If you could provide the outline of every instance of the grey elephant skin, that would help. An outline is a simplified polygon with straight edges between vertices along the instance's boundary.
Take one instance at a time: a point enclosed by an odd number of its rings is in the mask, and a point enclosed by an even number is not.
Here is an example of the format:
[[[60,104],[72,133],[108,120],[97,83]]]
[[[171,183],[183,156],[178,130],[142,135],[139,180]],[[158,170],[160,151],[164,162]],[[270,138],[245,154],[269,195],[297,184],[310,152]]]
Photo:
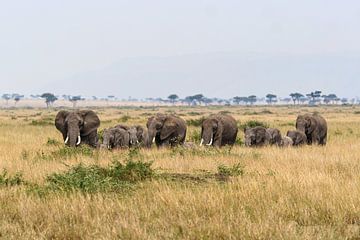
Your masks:
[[[328,129],[326,120],[321,116],[318,114],[306,114],[304,115],[300,115],[297,117],[296,124],[296,129],[301,132],[306,133],[305,134],[307,138],[307,144],[311,145],[312,144],[326,145],[327,139],[327,131]]]
[[[124,148],[128,148],[130,145],[130,135],[128,131],[122,128],[116,127],[112,127],[114,128],[104,129],[103,134],[103,143],[101,144],[101,148],[113,149]]]
[[[258,127],[250,128],[246,128],[244,129],[245,139],[245,146],[252,147],[258,147],[265,146],[269,144],[270,136],[265,127],[257,126]]]
[[[299,146],[307,144],[307,138],[305,134],[305,133],[302,132],[297,130],[291,130],[287,132],[287,137],[291,138],[292,142],[293,142],[293,146]]]
[[[154,116],[149,118],[147,122],[148,137],[150,144],[155,143],[157,147],[166,146],[175,146],[179,144],[181,145],[185,142],[187,128],[184,120],[174,115],[158,114]]]
[[[202,124],[201,135],[201,141],[200,145],[214,146],[219,147],[227,145],[232,145],[235,143],[238,131],[236,120],[231,116],[224,114],[215,114],[217,115],[212,115],[205,119]]]
[[[103,133],[103,144],[100,146],[103,148],[107,148],[111,149],[114,148],[137,147],[149,147],[148,135],[147,130],[143,127],[139,125],[135,126],[128,126],[120,124],[112,128],[105,129]]]
[[[267,128],[266,130],[268,134],[269,140],[269,144],[272,145],[281,146],[282,144],[282,136],[280,130],[275,128]]]
[[[290,137],[286,136],[283,136],[282,138],[281,147],[288,147],[293,146],[293,141]]]
[[[58,130],[62,133],[63,139],[66,145],[73,147],[80,145],[82,143],[87,144],[96,148],[98,139],[97,136],[97,130],[100,125],[100,120],[96,114],[96,113],[90,110],[68,111],[63,110],[58,112],[55,119],[55,125]]]

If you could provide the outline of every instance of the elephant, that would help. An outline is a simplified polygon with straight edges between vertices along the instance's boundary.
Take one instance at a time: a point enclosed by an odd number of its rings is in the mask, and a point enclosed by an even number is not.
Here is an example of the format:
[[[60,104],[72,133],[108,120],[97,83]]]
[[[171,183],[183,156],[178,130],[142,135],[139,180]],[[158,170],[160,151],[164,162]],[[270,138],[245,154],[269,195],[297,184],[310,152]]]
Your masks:
[[[201,135],[201,140],[200,147],[204,144],[208,146],[214,146],[219,147],[227,145],[234,145],[237,135],[238,130],[236,120],[231,116],[223,114],[215,114],[217,115],[212,115],[207,118],[202,122]]]
[[[283,136],[282,138],[281,145],[279,146],[284,147],[288,147],[293,146],[293,141],[290,137],[286,136]]]
[[[307,144],[307,139],[306,135],[302,132],[297,130],[291,130],[287,132],[287,137],[291,138],[293,142],[292,146],[298,146],[302,145]]]
[[[266,130],[269,136],[270,136],[269,143],[271,145],[281,146],[282,142],[282,138],[281,133],[278,129],[272,128],[267,128]]]
[[[149,147],[148,132],[145,128],[139,125],[133,126],[130,127],[125,125],[120,124],[118,125],[117,125],[113,128],[121,129],[125,131],[129,134],[129,144],[127,144],[131,147],[133,146],[142,147]]]
[[[81,110],[69,112],[70,111],[60,110],[56,116],[55,121],[55,126],[62,134],[65,145],[75,147],[83,143],[90,145],[92,147],[97,147],[98,138],[97,135],[97,130],[100,125],[100,120],[94,111],[90,110]]]
[[[257,126],[258,127],[250,128],[246,128],[244,129],[245,137],[245,146],[251,147],[255,146],[256,147],[261,146],[265,146],[269,144],[270,142],[271,137],[269,133],[265,127]]]
[[[321,116],[318,114],[307,114],[303,115],[299,115],[297,118],[296,123],[296,129],[306,134],[307,140],[307,144],[311,145],[312,144],[326,145],[327,139],[327,123],[325,119]]]
[[[130,147],[130,135],[128,131],[122,128],[112,127],[114,128],[105,129],[103,132],[103,143],[101,144],[101,148],[113,149],[122,148],[126,148]]]
[[[159,113],[158,114],[148,119],[147,124],[149,144],[155,143],[157,147],[165,146],[169,146],[173,147],[179,144],[181,145],[185,142],[187,128],[184,120],[174,115],[167,115]]]
[[[131,129],[136,132],[137,142],[137,143],[139,146],[148,148],[150,147],[150,143],[149,139],[148,130],[145,128],[139,125],[135,126],[134,125]]]

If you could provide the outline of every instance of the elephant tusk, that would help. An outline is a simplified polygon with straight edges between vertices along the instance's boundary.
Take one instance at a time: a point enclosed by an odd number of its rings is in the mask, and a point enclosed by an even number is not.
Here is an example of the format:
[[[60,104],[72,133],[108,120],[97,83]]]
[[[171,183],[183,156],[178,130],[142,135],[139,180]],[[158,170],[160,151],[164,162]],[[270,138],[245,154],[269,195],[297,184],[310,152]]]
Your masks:
[[[155,143],[155,136],[152,141],[152,143]]]
[[[211,138],[211,140],[209,144],[206,144],[207,146],[211,146],[213,142],[213,138]]]
[[[69,137],[67,136],[64,142],[66,145],[68,143],[69,139]]]
[[[81,138],[79,134],[78,139],[78,140],[76,144],[77,146],[80,145],[81,141]]]
[[[139,141],[137,139],[136,143],[139,144]]]
[[[109,144],[107,147],[110,151],[111,147]]]
[[[204,139],[202,137],[200,144],[200,146],[202,146],[204,141]]]
[[[130,142],[131,146],[133,143],[133,141],[131,139]]]

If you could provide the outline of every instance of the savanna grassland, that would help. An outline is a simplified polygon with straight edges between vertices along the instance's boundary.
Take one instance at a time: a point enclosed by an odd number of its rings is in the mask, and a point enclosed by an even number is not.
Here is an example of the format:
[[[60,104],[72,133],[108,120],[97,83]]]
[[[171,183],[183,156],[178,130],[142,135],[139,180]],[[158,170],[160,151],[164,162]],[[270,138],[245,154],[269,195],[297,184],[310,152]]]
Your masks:
[[[95,109],[102,122],[99,130],[121,123],[145,125],[146,119],[157,112],[174,112],[189,122],[187,140],[198,142],[200,129],[198,125],[201,118],[215,112],[224,111],[235,116],[241,128],[254,119],[280,129],[283,134],[294,127],[296,116],[301,113],[318,111],[327,119],[329,127],[328,143],[326,147],[308,146],[297,148],[285,148],[269,147],[253,149],[242,147],[243,131],[239,130],[237,145],[231,149],[194,148],[186,149],[182,148],[168,149],[101,151],[86,148],[68,149],[63,146],[61,135],[55,128],[53,124],[57,110],[31,109],[1,109],[0,115],[0,239],[360,239],[360,107],[317,107],[311,108],[289,107],[182,107],[140,108],[131,107],[127,108],[101,108]]]

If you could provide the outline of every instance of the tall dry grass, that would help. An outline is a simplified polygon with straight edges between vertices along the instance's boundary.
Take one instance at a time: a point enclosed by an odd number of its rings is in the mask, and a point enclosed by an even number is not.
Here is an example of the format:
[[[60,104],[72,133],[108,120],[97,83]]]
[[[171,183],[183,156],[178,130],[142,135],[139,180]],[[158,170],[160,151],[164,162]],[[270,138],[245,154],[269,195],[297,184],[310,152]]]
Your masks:
[[[145,124],[146,117],[157,112],[175,112],[185,119],[196,119],[214,112],[227,111],[242,123],[251,120],[267,122],[270,126],[280,128],[283,133],[292,128],[298,113],[318,111],[329,121],[329,141],[326,147],[310,146],[283,149],[272,147],[253,149],[237,146],[231,149],[162,149],[142,150],[133,157],[137,160],[151,161],[159,176],[139,183],[129,191],[86,193],[79,191],[70,192],[52,191],[42,195],[34,191],[33,185],[42,186],[46,183],[46,177],[53,173],[61,173],[78,164],[107,166],[114,160],[124,161],[130,157],[128,151],[96,151],[92,154],[77,154],[68,156],[54,155],[61,147],[61,136],[51,123],[57,111],[51,110],[0,110],[0,169],[7,169],[9,177],[21,172],[27,184],[11,186],[0,185],[0,238],[5,239],[356,239],[360,238],[360,124],[360,116],[357,108],[337,107],[305,108],[279,107],[175,108],[132,108],[96,109],[102,121],[101,129],[123,121],[127,124]],[[245,173],[222,180],[215,178],[220,165],[233,166],[240,163]],[[200,129],[190,126],[188,139]],[[244,135],[239,131],[240,139]]]

